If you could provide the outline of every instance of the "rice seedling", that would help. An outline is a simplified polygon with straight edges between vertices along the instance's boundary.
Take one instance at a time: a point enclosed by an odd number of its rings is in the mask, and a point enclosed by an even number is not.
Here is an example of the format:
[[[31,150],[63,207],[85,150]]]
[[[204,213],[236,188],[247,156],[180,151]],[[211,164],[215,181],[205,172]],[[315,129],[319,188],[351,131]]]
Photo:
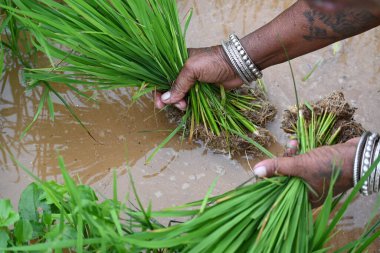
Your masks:
[[[29,68],[33,66],[34,60],[31,59],[35,55],[36,51],[32,43],[32,38],[28,37],[27,29],[18,22],[16,18],[10,10],[1,7],[0,12],[0,17],[2,21],[0,27],[0,44],[3,57],[2,58],[2,62],[4,58],[5,51],[10,51],[12,56],[21,64]],[[15,6],[11,0],[0,0],[0,4],[14,8]]]
[[[121,0],[107,1],[96,0],[86,1],[67,0],[59,2],[52,0],[43,1],[37,0],[26,1],[14,0],[12,6],[1,4],[1,7],[11,12],[23,26],[27,27],[34,40],[34,44],[39,51],[45,53],[52,66],[48,68],[27,68],[25,75],[29,80],[28,89],[33,89],[45,82],[61,83],[81,96],[86,96],[86,91],[110,89],[125,87],[135,88],[135,99],[152,92],[169,90],[188,57],[185,36],[193,12],[189,11],[182,29],[175,0],[167,0],[125,1]],[[236,92],[226,91],[221,87],[197,82],[187,97],[189,106],[176,132],[186,126],[191,140],[197,127],[201,125],[208,136],[224,136],[227,140],[232,130],[244,135],[251,133],[258,133],[256,124],[246,116],[246,112],[260,110],[260,104],[252,94],[240,94]],[[58,96],[60,95],[49,85],[48,90]]]
[[[319,59],[313,66],[311,69],[302,79],[303,82],[306,82],[320,66],[323,62],[323,59]]]

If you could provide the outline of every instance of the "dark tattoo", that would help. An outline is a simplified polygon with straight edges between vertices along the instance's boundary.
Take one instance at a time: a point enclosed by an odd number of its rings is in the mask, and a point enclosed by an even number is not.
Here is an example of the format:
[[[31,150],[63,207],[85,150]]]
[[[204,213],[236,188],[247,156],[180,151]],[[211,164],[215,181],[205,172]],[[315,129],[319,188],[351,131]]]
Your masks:
[[[304,35],[304,39],[309,41],[322,39],[325,40],[333,40],[346,38],[357,34],[370,28],[372,23],[376,21],[376,17],[370,12],[366,10],[352,10],[340,11],[336,13],[332,14],[323,13],[315,10],[310,10],[303,13],[308,22],[309,26],[308,25],[309,34]]]

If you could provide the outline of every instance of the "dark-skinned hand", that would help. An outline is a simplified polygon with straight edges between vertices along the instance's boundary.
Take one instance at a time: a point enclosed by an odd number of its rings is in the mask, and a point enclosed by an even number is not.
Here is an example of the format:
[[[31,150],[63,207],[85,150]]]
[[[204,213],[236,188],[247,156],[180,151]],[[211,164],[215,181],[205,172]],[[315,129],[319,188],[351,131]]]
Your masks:
[[[171,89],[171,90],[163,94],[160,92],[155,92],[155,104],[158,109],[162,109],[167,104],[172,104],[180,110],[184,110],[187,105],[184,98],[187,93],[194,84],[197,81],[222,85],[227,89],[231,89],[236,88],[242,85],[242,80],[237,76],[232,68],[227,61],[225,55],[221,46],[215,46],[213,47],[193,49],[189,49],[189,58],[180,72]]]
[[[353,167],[356,148],[360,138],[355,138],[344,143],[331,146],[326,146],[315,149],[307,153],[295,156],[292,156],[296,151],[295,144],[288,145],[287,155],[292,157],[283,157],[274,159],[270,159],[259,162],[254,169],[254,173],[260,177],[270,177],[278,175],[293,176],[301,178],[309,184],[317,194],[310,193],[310,200],[314,208],[315,207],[320,206],[323,202],[326,196],[329,186],[333,168],[342,170],[334,187],[334,195],[337,195],[346,191],[353,187]]]

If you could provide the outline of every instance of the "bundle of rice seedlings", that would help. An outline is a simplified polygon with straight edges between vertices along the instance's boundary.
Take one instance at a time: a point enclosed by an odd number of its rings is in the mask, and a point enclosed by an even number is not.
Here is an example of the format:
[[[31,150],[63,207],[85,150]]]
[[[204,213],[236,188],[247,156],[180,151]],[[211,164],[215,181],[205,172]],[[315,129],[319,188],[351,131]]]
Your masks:
[[[141,233],[130,236],[137,240],[140,246],[144,245],[148,248],[169,248],[174,251],[189,252],[325,252],[326,243],[330,240],[333,229],[345,211],[340,211],[331,224],[327,222],[338,201],[333,201],[333,186],[339,175],[339,161],[337,161],[336,171],[332,174],[331,183],[323,209],[314,222],[312,210],[309,200],[309,186],[301,179],[297,178],[277,177],[261,181],[255,184],[242,187],[213,198],[208,198],[209,192],[204,200],[188,204],[177,208],[165,210],[154,215],[177,217],[195,215],[190,221],[172,227],[156,230],[151,233]],[[338,122],[342,123],[342,117],[338,117],[335,110],[343,105],[334,100],[335,95],[321,101],[330,101],[329,105],[336,109],[316,111],[317,107],[306,103],[299,111],[293,131],[299,140],[299,149],[300,155],[320,146],[331,145],[343,138],[341,134],[341,127],[336,128]]]
[[[28,90],[40,85],[41,81],[45,81],[63,84],[81,96],[85,96],[85,90],[113,89],[123,87],[136,88],[134,98],[136,99],[148,93],[168,90],[186,61],[188,55],[185,38],[192,12],[187,15],[183,30],[181,26],[175,0],[134,0],[130,1],[120,0],[107,1],[101,0],[80,1],[68,0],[61,1],[47,0],[32,0],[28,1],[14,0],[15,9],[2,3],[1,7],[11,11],[21,24],[27,27],[35,40],[35,46],[48,57],[51,67],[39,69],[27,69],[25,75],[29,80]],[[197,83],[190,91],[187,99],[189,106],[174,134],[178,132],[185,126],[188,128],[190,140],[200,125],[207,136],[223,136],[227,141],[232,130],[244,135],[248,133],[258,133],[256,124],[246,114],[251,111],[260,111],[261,105],[253,95],[227,91],[220,87],[203,83]],[[59,96],[58,92],[50,85],[48,90]]]

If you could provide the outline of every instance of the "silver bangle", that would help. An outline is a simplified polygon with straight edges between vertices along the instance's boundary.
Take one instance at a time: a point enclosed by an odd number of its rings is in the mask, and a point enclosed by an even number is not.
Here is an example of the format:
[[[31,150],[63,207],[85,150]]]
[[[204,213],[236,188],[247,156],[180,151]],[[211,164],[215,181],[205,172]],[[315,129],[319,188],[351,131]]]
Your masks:
[[[227,47],[230,51],[233,57],[238,64],[239,67],[241,72],[242,72],[248,81],[257,79],[249,69],[244,62],[241,61],[241,55],[238,50],[232,43],[234,42],[230,41],[227,43]]]
[[[249,85],[250,82],[247,80],[245,76],[241,71],[237,64],[237,63],[228,48],[227,43],[223,41],[222,44],[223,49],[230,61],[235,71],[242,80],[244,83]]]
[[[360,172],[362,153],[367,139],[370,134],[369,132],[364,132],[361,137],[358,145],[356,151],[354,163],[353,174],[353,181],[355,187],[358,182],[360,177]]]
[[[226,42],[223,41],[222,44],[223,49],[231,63],[235,71],[243,81],[244,83],[248,85],[252,82],[258,79],[262,79],[262,73],[257,67],[247,53],[240,42],[239,38],[235,34],[231,34],[229,37],[230,40]]]
[[[366,155],[365,159],[369,158],[369,164],[368,169],[370,168],[374,161],[374,153],[379,136],[379,135],[375,133],[370,137],[373,137],[372,141],[371,139],[368,148],[368,152]],[[374,191],[374,190],[375,170],[372,170],[371,174],[368,178],[368,194],[371,195]],[[367,153],[367,150],[366,151]]]
[[[236,49],[240,55],[245,65],[245,66],[248,70],[248,72],[252,73],[256,79],[261,79],[262,77],[262,72],[259,70],[242,45],[239,39],[235,34],[231,34],[230,37],[231,41],[234,43],[233,45]]]
[[[367,139],[366,144],[365,144],[362,157],[361,168],[360,176],[363,177],[367,172],[371,165],[371,159],[374,147],[375,140],[379,137],[376,133],[374,133],[368,138]],[[361,193],[365,196],[372,194],[372,191],[370,189],[371,185],[371,177],[370,177],[365,180],[365,181],[361,189]]]
[[[380,184],[379,186],[380,180],[380,163],[379,163],[374,171],[374,179],[375,177],[374,186],[374,192],[379,192],[380,188],[379,190]],[[380,139],[377,143],[376,151],[374,153],[373,163],[379,158],[380,154]]]

